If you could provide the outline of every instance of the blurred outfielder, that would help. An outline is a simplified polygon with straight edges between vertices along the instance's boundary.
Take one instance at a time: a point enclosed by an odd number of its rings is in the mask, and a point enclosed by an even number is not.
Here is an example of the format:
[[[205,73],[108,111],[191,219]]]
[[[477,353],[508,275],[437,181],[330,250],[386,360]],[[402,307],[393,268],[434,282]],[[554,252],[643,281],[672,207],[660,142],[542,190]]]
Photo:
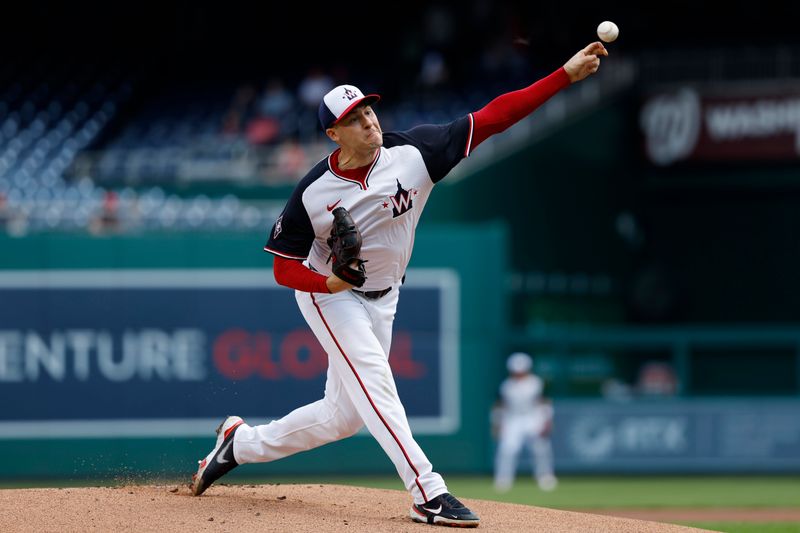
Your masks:
[[[501,383],[498,401],[492,411],[492,432],[498,439],[495,467],[494,483],[496,490],[503,492],[508,490],[512,487],[518,466],[518,461],[523,448],[527,447],[531,454],[535,477],[540,488],[547,491],[555,489],[557,480],[554,474],[552,449],[550,435],[552,429],[553,411],[552,403],[543,396],[543,380],[532,372],[532,358],[524,353],[518,352],[509,356],[507,363],[508,377]]]
[[[480,110],[443,125],[423,125],[404,132],[383,133],[372,105],[381,98],[377,95],[365,95],[353,85],[340,85],[325,95],[319,107],[319,120],[328,137],[340,147],[317,164],[299,183],[270,232],[265,250],[275,255],[274,272],[277,283],[294,289],[300,311],[328,355],[329,365],[324,397],[268,424],[250,427],[238,417],[229,417],[219,426],[216,446],[201,462],[192,484],[193,494],[200,495],[216,480],[239,464],[272,461],[354,435],[364,424],[389,457],[414,501],[409,512],[413,521],[475,528],[480,519],[447,491],[447,486],[413,437],[388,362],[396,306],[412,250],[417,223],[434,185],[445,177],[454,166],[491,135],[498,134],[525,117],[560,90],[596,72],[607,49],[597,41],[578,52],[556,71],[526,88],[497,97]],[[378,512],[371,502],[368,512]]]

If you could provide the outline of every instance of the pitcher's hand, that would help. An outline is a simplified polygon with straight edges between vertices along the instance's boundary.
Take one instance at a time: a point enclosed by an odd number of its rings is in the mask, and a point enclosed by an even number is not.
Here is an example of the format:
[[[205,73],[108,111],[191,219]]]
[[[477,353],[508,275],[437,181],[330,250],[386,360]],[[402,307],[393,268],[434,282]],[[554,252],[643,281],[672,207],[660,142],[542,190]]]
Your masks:
[[[598,70],[600,63],[600,56],[608,56],[608,52],[601,42],[597,41],[590,44],[578,52],[564,64],[564,68],[568,75],[571,82],[573,83],[584,79]]]

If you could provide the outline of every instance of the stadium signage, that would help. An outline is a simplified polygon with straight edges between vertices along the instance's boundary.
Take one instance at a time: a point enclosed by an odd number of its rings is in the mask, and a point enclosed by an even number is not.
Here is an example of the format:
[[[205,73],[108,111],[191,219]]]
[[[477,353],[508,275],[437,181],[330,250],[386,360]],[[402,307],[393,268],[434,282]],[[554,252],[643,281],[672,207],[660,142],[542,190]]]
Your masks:
[[[640,113],[640,124],[644,137],[645,152],[649,161],[660,166],[667,166],[684,161],[739,161],[746,160],[761,161],[796,160],[800,155],[800,93],[797,89],[781,91],[755,85],[743,91],[731,89],[727,92],[704,90],[687,86],[669,91],[655,93],[645,98]]]
[[[292,291],[274,284],[270,270],[178,270],[162,271],[106,270],[102,271],[0,271],[0,383],[0,404],[17,406],[0,413],[0,438],[107,436],[123,434],[157,436],[204,435],[215,418],[233,411],[255,420],[275,418],[323,396],[328,357],[301,317]],[[458,367],[458,277],[452,270],[410,270],[397,313],[390,362],[411,423],[420,434],[449,434],[459,428]]]
[[[734,398],[686,399],[665,398],[641,398],[634,402],[614,402],[599,400],[556,400],[553,442],[556,470],[564,472],[749,472],[800,472],[800,400],[793,398],[738,399]]]

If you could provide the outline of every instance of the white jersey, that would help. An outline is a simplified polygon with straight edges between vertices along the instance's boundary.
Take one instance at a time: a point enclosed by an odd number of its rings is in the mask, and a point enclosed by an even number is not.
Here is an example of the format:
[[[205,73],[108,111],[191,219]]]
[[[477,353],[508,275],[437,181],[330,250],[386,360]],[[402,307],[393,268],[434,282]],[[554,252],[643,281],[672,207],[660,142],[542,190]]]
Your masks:
[[[536,419],[537,424],[542,424],[548,420],[550,411],[549,406],[542,405],[543,382],[541,378],[531,373],[521,378],[508,378],[501,383],[500,394],[503,404],[503,414],[505,422],[510,418],[523,418]]]
[[[367,281],[361,290],[368,291],[382,290],[400,281],[410,260],[417,224],[434,184],[440,180],[463,158],[469,154],[472,131],[472,116],[468,115],[449,124],[440,126],[424,125],[405,132],[383,133],[384,143],[363,180],[353,180],[336,173],[329,157],[321,161],[301,180],[272,229],[264,250],[285,258],[303,260],[313,269],[327,276],[331,274],[331,265],[326,262],[330,253],[327,242],[333,222],[332,210],[344,206],[350,213],[363,238],[361,257],[366,260]]]

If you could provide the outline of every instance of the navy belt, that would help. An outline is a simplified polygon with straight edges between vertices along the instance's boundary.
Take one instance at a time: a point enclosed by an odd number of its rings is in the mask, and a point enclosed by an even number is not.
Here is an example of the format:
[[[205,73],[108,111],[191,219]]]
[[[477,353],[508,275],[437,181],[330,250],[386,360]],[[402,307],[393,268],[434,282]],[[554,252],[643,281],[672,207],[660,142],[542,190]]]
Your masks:
[[[392,287],[387,288],[382,290],[374,291],[363,291],[352,289],[352,292],[356,293],[360,295],[369,299],[379,299],[387,294],[391,291]]]

